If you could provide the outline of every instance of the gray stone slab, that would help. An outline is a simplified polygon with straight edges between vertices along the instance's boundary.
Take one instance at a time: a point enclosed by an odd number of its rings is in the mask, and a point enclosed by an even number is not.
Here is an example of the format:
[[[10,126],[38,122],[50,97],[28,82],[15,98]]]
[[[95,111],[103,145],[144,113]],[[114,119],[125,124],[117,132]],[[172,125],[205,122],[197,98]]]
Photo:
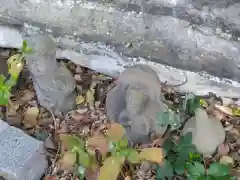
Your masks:
[[[240,75],[240,41],[239,0],[118,0],[44,0],[40,1],[36,0],[2,0],[0,10],[0,45],[6,47],[15,47],[19,48],[21,45],[21,38],[35,34],[46,34],[52,36],[58,44],[57,57],[69,59],[76,63],[106,74],[115,75],[123,71],[126,65],[130,65],[141,62],[154,64],[157,69],[161,81],[166,80],[171,84],[184,80],[183,72],[188,78],[188,83],[182,89],[202,94],[206,94],[210,91],[228,97],[240,97],[239,89]],[[138,59],[137,63],[134,59]]]
[[[40,179],[47,167],[47,162],[46,157],[44,153],[44,148],[43,143],[29,136],[19,129],[15,128],[0,120],[0,177],[6,180],[40,180]]]

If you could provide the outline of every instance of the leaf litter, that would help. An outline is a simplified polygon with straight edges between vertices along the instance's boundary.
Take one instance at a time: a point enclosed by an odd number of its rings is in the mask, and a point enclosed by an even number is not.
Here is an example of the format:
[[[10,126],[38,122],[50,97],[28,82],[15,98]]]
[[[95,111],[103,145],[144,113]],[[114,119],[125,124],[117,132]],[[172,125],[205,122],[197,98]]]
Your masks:
[[[78,151],[85,159],[84,165],[88,165],[87,161],[92,161],[91,156],[96,156],[98,151],[104,156],[109,152],[111,147],[108,141],[116,141],[120,140],[124,134],[124,130],[117,124],[110,124],[105,113],[105,100],[107,92],[114,86],[115,79],[98,73],[83,67],[77,66],[71,62],[67,62],[67,66],[72,72],[77,82],[76,90],[78,94],[76,101],[77,106],[75,110],[70,111],[66,116],[61,119],[52,116],[50,112],[38,105],[32,82],[29,76],[20,77],[20,79],[28,79],[21,84],[17,91],[13,93],[7,113],[7,122],[21,129],[30,135],[40,140],[44,141],[49,161],[49,167],[43,178],[44,180],[67,179],[72,179],[76,180],[80,179],[74,172],[72,168],[79,169],[83,167],[73,167],[74,163],[79,160],[75,153],[67,150],[73,141],[74,147],[76,144],[83,149]],[[215,115],[224,126],[227,133],[226,141],[218,147],[217,153],[212,156],[208,157],[209,165],[212,161],[216,160],[223,164],[231,164],[233,168],[233,172],[239,176],[240,172],[240,121],[238,117],[240,116],[240,108],[235,105],[233,100],[228,106],[222,102],[220,98],[210,93],[208,96],[202,97],[200,103],[206,110],[210,114]],[[153,144],[142,145],[146,147],[140,152],[133,150],[134,154],[142,158],[148,160],[148,162],[142,162],[130,167],[123,162],[127,159],[119,158],[112,161],[110,157],[103,162],[101,162],[104,166],[86,170],[86,176],[87,180],[93,180],[97,178],[107,180],[109,176],[104,177],[109,172],[108,168],[112,170],[112,178],[121,177],[126,180],[157,179],[157,172],[154,164],[160,164],[164,167],[163,163],[164,154],[156,147],[162,147],[166,140],[166,136],[153,139]],[[177,104],[182,100],[182,95],[166,87],[163,93],[172,106]],[[175,139],[179,141],[179,133],[171,134]],[[214,171],[214,166],[211,166],[207,171]],[[99,175],[99,169],[107,172]],[[76,138],[69,141],[68,135]],[[77,139],[81,137],[84,141],[82,142]],[[107,142],[104,136],[109,136]],[[135,149],[140,150],[137,144]],[[84,151],[86,145],[89,149]],[[182,179],[176,176],[175,179]],[[121,170],[120,174],[116,173]]]

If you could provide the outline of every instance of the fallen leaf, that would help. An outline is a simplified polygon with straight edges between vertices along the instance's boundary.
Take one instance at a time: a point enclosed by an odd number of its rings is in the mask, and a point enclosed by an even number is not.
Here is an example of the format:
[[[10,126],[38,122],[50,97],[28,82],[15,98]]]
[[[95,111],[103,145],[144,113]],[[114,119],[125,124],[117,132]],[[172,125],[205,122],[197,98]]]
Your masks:
[[[18,99],[16,103],[20,105],[20,106],[25,104],[30,101],[35,97],[35,92],[28,90],[26,90],[22,96]]]
[[[87,141],[88,148],[89,147],[91,147],[95,149],[99,149],[99,150],[103,155],[107,154],[108,150],[109,152],[108,143],[105,137],[103,136],[95,136],[90,138]]]
[[[233,113],[231,108],[230,107],[222,106],[217,104],[213,105],[215,106],[215,108],[224,113],[228,115],[233,116]]]
[[[30,125],[34,126],[37,125],[37,117],[39,113],[39,109],[36,107],[30,107],[30,109],[29,107],[25,113],[24,117],[24,121],[23,121],[25,125]]]
[[[107,131],[107,135],[109,140],[112,141],[119,141],[124,136],[125,132],[125,131],[122,125],[121,125],[117,123],[111,123],[110,126]]]
[[[89,105],[89,106],[93,106],[94,104],[95,99],[94,96],[95,92],[94,87],[97,85],[94,83],[92,83],[89,89],[86,93],[86,100]]]
[[[98,178],[98,180],[116,180],[120,171],[121,171],[121,168],[125,160],[125,158],[120,156],[121,157],[110,157],[105,160],[102,167],[100,168],[100,172]]]
[[[77,157],[75,152],[74,152],[69,151],[65,152],[63,156],[59,161],[60,168],[64,170],[71,170],[76,162]]]
[[[48,175],[44,177],[44,180],[57,180],[57,176],[53,175]]]
[[[85,97],[81,95],[78,95],[76,98],[76,105],[80,105],[80,104],[84,103],[85,99]]]
[[[164,154],[162,149],[160,148],[156,148],[152,147],[154,148],[145,148],[141,150],[140,155],[140,156],[142,160],[146,160],[152,162],[160,164],[162,164],[164,159]]]
[[[218,148],[218,155],[219,157],[228,155],[228,154],[230,150],[229,146],[230,145],[226,144],[223,143],[219,145]]]
[[[240,108],[234,108],[233,111],[232,111],[234,116],[240,116]]]
[[[160,146],[161,147],[165,141],[166,140],[162,138],[158,138],[154,140],[152,144],[154,145],[152,146]]]
[[[60,134],[59,137],[62,144],[63,149],[73,149],[75,147],[82,149],[86,148],[85,147],[85,144],[84,140],[81,139],[76,136],[72,135],[64,134]]]
[[[87,169],[85,173],[85,176],[86,180],[98,180],[97,175],[98,177],[99,168],[95,168],[97,169]]]
[[[212,113],[213,113],[213,114],[219,121],[223,120],[225,116],[223,112],[218,110],[214,109]]]
[[[220,160],[219,162],[222,164],[231,165],[235,164],[234,163],[234,159],[233,161],[232,157],[228,156],[223,156]]]
[[[129,176],[126,176],[124,180],[131,180],[133,179]]]

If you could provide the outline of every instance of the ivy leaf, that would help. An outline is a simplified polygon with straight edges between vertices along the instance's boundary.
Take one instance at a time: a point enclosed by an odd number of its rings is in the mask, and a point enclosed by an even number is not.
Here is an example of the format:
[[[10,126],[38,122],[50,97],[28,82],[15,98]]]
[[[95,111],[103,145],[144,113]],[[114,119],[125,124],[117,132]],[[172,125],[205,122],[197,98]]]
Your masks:
[[[101,166],[99,175],[98,180],[116,180],[119,173],[121,169],[121,167],[125,160],[125,158],[120,156],[121,157],[110,157],[105,160],[102,167]]]
[[[85,144],[84,140],[83,140],[76,136],[72,135],[64,134],[60,134],[60,140],[62,143],[63,148],[66,149],[74,149],[72,148],[77,147],[79,149],[83,149],[85,148]]]
[[[228,165],[216,163],[213,163],[208,170],[208,174],[210,175],[217,176],[224,176],[229,175],[230,171],[230,167]]]
[[[192,175],[198,176],[203,175],[204,175],[205,171],[205,169],[203,165],[197,162],[193,163],[195,164],[186,164],[186,168],[189,174]]]
[[[157,170],[157,178],[158,180],[161,179],[165,179],[167,176],[170,180],[174,175],[174,173],[173,168],[170,162],[169,161],[165,161],[163,167],[162,167],[158,169]]]

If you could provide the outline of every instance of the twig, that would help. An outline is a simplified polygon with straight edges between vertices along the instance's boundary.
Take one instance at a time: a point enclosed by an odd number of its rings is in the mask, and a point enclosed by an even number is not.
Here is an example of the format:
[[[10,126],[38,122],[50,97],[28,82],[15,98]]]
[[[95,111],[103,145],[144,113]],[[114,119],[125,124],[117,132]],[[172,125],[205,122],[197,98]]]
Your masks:
[[[174,85],[170,85],[166,83],[168,82],[166,80],[162,85],[172,88],[179,87],[185,85],[188,81],[188,79],[186,73],[184,73],[185,77],[185,81],[179,84]]]
[[[54,122],[54,132],[56,130],[57,126],[57,121],[54,114],[53,113],[51,109],[49,109],[49,113],[50,112]]]

